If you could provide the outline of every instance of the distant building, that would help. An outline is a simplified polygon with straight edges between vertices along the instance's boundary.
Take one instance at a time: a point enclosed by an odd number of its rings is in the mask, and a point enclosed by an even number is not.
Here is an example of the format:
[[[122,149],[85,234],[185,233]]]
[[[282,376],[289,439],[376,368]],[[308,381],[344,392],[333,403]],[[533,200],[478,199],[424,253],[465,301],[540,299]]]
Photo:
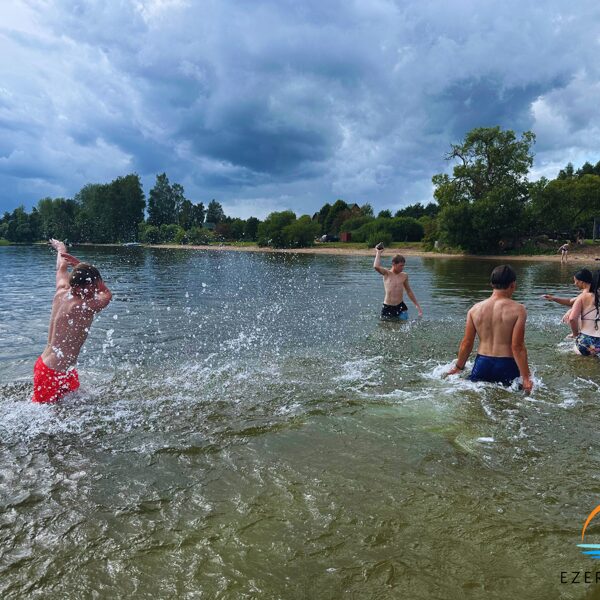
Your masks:
[[[340,234],[340,238],[341,242],[351,242],[352,236],[351,232],[343,232]]]
[[[203,225],[204,228],[208,230],[212,231],[215,229],[216,225],[215,223],[207,222],[206,221]]]

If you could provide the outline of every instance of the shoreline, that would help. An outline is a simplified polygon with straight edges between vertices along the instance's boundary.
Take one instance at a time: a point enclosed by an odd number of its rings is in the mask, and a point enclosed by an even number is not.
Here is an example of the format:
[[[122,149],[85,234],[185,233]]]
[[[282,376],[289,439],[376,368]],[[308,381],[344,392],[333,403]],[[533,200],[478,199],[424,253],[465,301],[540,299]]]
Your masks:
[[[346,256],[374,256],[373,249],[342,248],[336,247],[314,247],[292,249],[286,248],[279,249],[275,248],[254,246],[204,245],[191,245],[161,244],[151,245],[145,244],[144,247],[152,248],[201,250],[274,253],[293,254],[316,254]],[[490,255],[452,254],[426,251],[408,247],[406,248],[392,248],[386,249],[386,256],[398,253],[406,257],[440,258],[451,259],[491,260],[509,262],[514,261],[561,262],[561,255]],[[597,252],[590,251],[584,252],[570,253],[567,264],[574,262],[581,263],[585,262],[594,263],[597,259],[600,263],[600,246]]]

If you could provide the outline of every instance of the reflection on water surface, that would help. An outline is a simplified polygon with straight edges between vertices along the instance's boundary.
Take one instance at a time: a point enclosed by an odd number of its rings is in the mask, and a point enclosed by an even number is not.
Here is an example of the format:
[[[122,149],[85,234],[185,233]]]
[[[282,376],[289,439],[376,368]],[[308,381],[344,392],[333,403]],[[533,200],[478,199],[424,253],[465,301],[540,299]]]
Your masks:
[[[30,371],[45,342],[52,290],[54,257],[45,248],[0,248],[0,333],[4,342],[0,349],[0,592],[3,598],[127,597],[194,598],[344,598],[587,598],[585,586],[560,585],[560,571],[595,570],[576,547],[583,519],[598,502],[600,454],[597,435],[600,362],[571,355],[559,307],[539,299],[542,293],[572,294],[570,271],[555,263],[514,263],[519,275],[518,299],[529,308],[528,346],[537,384],[533,395],[460,380],[445,381],[439,376],[454,357],[469,305],[488,295],[487,278],[495,262],[409,258],[407,270],[426,317],[403,324],[377,321],[383,290],[370,258],[104,248],[79,248],[77,255],[98,264],[116,299],[96,321],[80,363],[82,390],[57,407],[31,405]]]

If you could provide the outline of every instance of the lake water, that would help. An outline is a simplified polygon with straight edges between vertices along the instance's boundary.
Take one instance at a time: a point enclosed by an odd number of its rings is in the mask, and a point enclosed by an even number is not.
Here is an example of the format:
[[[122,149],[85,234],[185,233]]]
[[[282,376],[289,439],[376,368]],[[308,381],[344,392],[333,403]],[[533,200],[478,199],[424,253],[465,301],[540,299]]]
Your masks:
[[[560,320],[563,308],[539,299],[544,291],[573,296],[572,266],[541,262],[514,262],[520,280],[516,298],[529,308],[527,342],[537,388],[529,398],[516,390],[439,377],[455,357],[468,307],[488,294],[488,276],[495,263],[482,260],[409,258],[406,269],[426,316],[418,321],[411,303],[409,323],[382,323],[377,319],[384,289],[369,257],[267,254],[86,247],[73,252],[98,265],[115,299],[96,320],[80,361],[81,390],[54,407],[31,404],[31,370],[45,343],[54,282],[54,255],[44,247],[0,247],[0,598],[405,598],[409,599],[520,598],[600,598],[600,585],[561,584],[561,571],[600,570],[600,564],[581,555],[577,545],[586,516],[600,501],[600,360],[575,356]],[[600,524],[591,523],[585,541],[600,542]]]

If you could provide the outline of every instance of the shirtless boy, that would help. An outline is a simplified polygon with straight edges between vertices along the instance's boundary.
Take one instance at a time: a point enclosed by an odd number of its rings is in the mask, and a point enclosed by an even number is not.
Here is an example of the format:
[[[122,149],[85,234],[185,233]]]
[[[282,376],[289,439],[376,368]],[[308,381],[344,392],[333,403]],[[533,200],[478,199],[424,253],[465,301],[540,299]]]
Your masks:
[[[527,314],[524,306],[511,299],[516,287],[516,274],[510,266],[502,265],[494,269],[491,275],[492,295],[488,299],[474,305],[468,312],[465,332],[454,368],[449,371],[447,375],[457,374],[464,370],[468,358],[473,348],[475,337],[479,337],[478,353],[469,380],[474,381],[483,381],[501,383],[507,386],[520,375],[522,379],[522,389],[529,393],[533,386],[530,376],[527,353],[524,340]]]
[[[97,269],[91,265],[82,262],[67,253],[64,243],[51,238],[50,244],[57,252],[56,290],[52,306],[47,346],[37,361],[34,368],[34,386],[33,401],[39,403],[48,403],[55,402],[69,392],[75,391],[79,386],[78,374],[75,368],[80,351],[88,335],[94,316],[108,305],[112,297],[110,290],[105,286]],[[68,266],[74,267],[71,273],[68,272]]]
[[[419,316],[422,316],[423,312],[409,284],[408,275],[403,271],[405,266],[405,258],[398,254],[392,260],[392,266],[390,270],[381,267],[381,257],[384,249],[376,248],[376,253],[373,268],[383,276],[383,280],[385,292],[384,302],[381,312],[381,319],[395,319],[408,320],[408,309],[403,300],[404,291],[405,291],[417,309]]]

